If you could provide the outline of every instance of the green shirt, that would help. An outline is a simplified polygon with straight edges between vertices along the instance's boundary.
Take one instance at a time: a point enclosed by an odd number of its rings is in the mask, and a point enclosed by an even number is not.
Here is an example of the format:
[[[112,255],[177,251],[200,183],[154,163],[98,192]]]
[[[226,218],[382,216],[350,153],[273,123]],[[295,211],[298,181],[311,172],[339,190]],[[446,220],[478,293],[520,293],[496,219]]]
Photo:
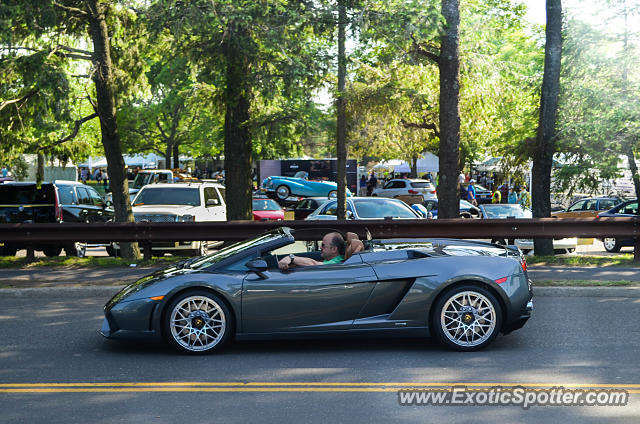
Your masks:
[[[343,256],[339,255],[332,259],[324,261],[323,260],[323,264],[331,264],[340,263],[344,260]]]

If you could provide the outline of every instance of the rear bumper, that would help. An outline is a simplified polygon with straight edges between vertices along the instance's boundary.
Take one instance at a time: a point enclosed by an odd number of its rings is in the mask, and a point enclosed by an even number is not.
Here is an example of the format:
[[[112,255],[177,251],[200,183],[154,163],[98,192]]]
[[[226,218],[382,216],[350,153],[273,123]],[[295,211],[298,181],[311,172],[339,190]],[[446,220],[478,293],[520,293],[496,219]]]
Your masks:
[[[505,326],[502,331],[505,335],[515,330],[522,328],[531,316],[533,309],[533,300],[531,299],[527,303],[520,316]]]

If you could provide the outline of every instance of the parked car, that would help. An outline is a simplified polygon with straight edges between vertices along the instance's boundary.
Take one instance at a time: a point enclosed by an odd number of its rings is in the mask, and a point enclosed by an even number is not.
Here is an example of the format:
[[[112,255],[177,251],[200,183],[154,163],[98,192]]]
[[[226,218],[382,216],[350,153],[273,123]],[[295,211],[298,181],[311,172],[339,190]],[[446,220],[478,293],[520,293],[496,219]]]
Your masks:
[[[322,181],[308,180],[308,173],[304,171],[298,171],[294,177],[274,176],[267,177],[262,184],[262,192],[271,197],[274,197],[280,200],[286,200],[289,196],[310,197],[318,196],[333,197],[337,196],[337,183],[330,181]],[[351,196],[351,192],[347,189],[347,196]]]
[[[280,205],[272,199],[266,198],[252,198],[252,207],[254,220],[262,221],[275,220],[284,220],[285,215],[284,211]]]
[[[330,200],[326,197],[310,197],[301,199],[297,202],[294,208],[294,220],[303,220],[310,214],[323,204]]]
[[[407,203],[421,203],[427,199],[437,199],[436,188],[434,184],[428,180],[418,179],[391,179],[382,186],[384,187],[373,189],[372,196],[392,198],[399,198]]]
[[[296,251],[294,232],[285,227],[233,245],[210,255],[166,268],[125,287],[104,305],[104,318],[100,331],[105,338],[150,337],[161,339],[182,353],[200,354],[214,352],[233,339],[303,338],[350,334],[401,335],[407,337],[433,337],[453,350],[472,351],[487,347],[501,332],[506,334],[522,327],[533,313],[532,292],[523,257],[517,249],[497,248],[486,243],[458,240],[375,240],[364,242],[365,250],[354,254],[341,263],[299,267],[283,272],[278,269],[278,260],[290,253],[320,259],[320,252]]]
[[[480,209],[472,204],[464,200],[460,200],[459,207],[459,216],[462,218],[478,218],[480,215]],[[438,199],[431,199],[429,200],[425,200],[423,204],[427,210],[432,213],[432,218],[436,219],[438,216]]]
[[[482,204],[491,203],[492,199],[492,191],[483,186],[479,184],[475,183],[476,196],[476,200],[478,204]],[[460,185],[460,198],[467,201],[467,188],[470,183],[465,183]],[[501,198],[506,200],[506,196]]]
[[[222,185],[215,183],[176,183],[174,184],[152,184],[143,186],[136,196],[133,203],[133,214],[136,222],[191,222],[214,221],[226,221],[225,189]],[[185,241],[183,242],[158,242],[152,244],[152,251],[156,254],[161,255],[165,253],[180,254],[195,256],[206,254],[208,242],[204,241]],[[117,255],[118,245],[114,243],[109,251],[110,255]]]
[[[373,219],[421,219],[423,217],[402,201],[397,199],[380,198],[372,197],[352,197],[347,199],[347,218],[360,220]],[[308,220],[337,220],[337,200],[329,200],[306,218]]]
[[[615,206],[624,202],[623,198],[615,197],[594,197],[590,198],[582,199],[570,205],[566,210],[553,212],[551,216],[559,218],[593,218],[600,212],[609,210]]]
[[[597,218],[622,217],[638,217],[638,202],[635,198],[624,202],[607,211],[598,213]],[[634,240],[630,238],[626,239],[608,237],[600,239],[603,242],[605,250],[609,252],[620,252],[621,247],[634,246]]]
[[[93,187],[74,181],[56,180],[52,182],[44,182],[39,185],[34,182],[6,182],[0,185],[0,224],[25,223],[60,223],[65,222],[86,223],[105,222],[113,219],[113,209],[109,208],[101,196]],[[86,251],[86,244],[81,242],[66,243],[54,243],[42,244],[34,246],[35,250],[43,251],[46,256],[58,256],[64,249],[67,256],[84,256]],[[3,245],[0,254],[7,256],[14,256],[18,250],[26,248],[26,244],[12,244]]]
[[[479,206],[481,213],[481,218],[486,219],[521,219],[532,218],[532,211],[518,204],[483,204]],[[554,251],[573,253],[579,243],[576,237],[565,238],[553,239],[553,245]],[[509,239],[508,242],[517,246],[526,254],[533,251],[533,239]],[[495,238],[490,241],[497,244],[507,245],[505,239],[499,238]]]

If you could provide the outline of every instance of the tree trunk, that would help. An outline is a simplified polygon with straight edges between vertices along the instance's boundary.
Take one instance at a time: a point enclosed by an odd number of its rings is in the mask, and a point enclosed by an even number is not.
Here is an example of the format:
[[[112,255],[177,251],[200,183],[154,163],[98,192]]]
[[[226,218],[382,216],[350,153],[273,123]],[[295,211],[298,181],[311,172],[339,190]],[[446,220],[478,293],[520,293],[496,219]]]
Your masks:
[[[125,164],[122,153],[116,118],[115,94],[109,36],[107,28],[104,6],[97,0],[88,0],[87,5],[89,12],[90,32],[94,48],[94,63],[95,69],[92,77],[96,87],[97,103],[95,107],[100,119],[101,133],[101,140],[104,148],[114,208],[114,218],[116,222],[133,222],[134,220],[128,193],[128,184],[125,173]],[[122,256],[133,259],[140,259],[140,253],[137,243],[121,243],[121,252]]]
[[[227,220],[252,220],[252,180],[251,176],[252,150],[250,134],[248,126],[251,90],[248,81],[250,61],[244,52],[243,40],[246,36],[246,30],[238,24],[230,24],[228,37],[224,45],[224,52],[226,59],[226,80],[225,99],[226,107],[224,140],[226,200]]]
[[[337,115],[337,201],[337,219],[346,219],[346,161],[347,157],[346,144],[346,108],[345,89],[346,73],[345,30],[347,18],[346,11],[346,0],[338,0],[338,84]]]
[[[551,172],[553,155],[555,151],[555,133],[556,115],[558,104],[559,84],[561,65],[562,41],[562,9],[561,0],[546,0],[546,7],[547,18],[546,33],[545,58],[538,131],[536,139],[536,150],[533,162],[531,191],[532,197],[532,210],[534,218],[550,217],[551,208],[550,195]],[[537,256],[553,254],[553,239],[534,239],[534,251]]]
[[[174,142],[173,147],[173,168],[180,168],[179,159],[179,144],[178,142]]]
[[[459,158],[460,125],[459,106],[459,0],[442,0],[441,7],[441,12],[445,20],[445,26],[438,63],[440,79],[440,105],[439,120],[440,126],[439,167],[439,184],[437,188],[439,203],[439,218],[457,218],[459,214],[459,185],[458,180],[459,170],[458,166]]]
[[[44,171],[45,163],[46,159],[44,154],[38,151],[37,155],[36,176],[36,181],[38,184],[44,181]]]
[[[165,157],[165,168],[167,169],[171,169],[173,168],[172,163],[172,150],[173,144],[170,140],[166,140]]]
[[[411,165],[410,178],[417,178],[417,163],[418,157],[413,157],[411,160]]]

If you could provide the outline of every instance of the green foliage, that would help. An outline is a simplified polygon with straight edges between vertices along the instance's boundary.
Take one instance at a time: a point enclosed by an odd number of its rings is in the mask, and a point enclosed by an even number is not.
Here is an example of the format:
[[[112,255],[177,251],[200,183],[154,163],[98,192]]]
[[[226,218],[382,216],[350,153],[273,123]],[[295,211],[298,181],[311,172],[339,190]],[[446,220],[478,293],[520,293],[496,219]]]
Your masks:
[[[633,38],[632,27],[623,27],[622,33],[616,33],[617,26],[609,26],[606,31],[575,20],[570,20],[567,25],[564,47],[557,149],[565,163],[555,174],[554,190],[565,192],[601,192],[603,180],[613,180],[622,174],[621,156],[635,157],[640,147],[640,107],[637,101],[637,94],[640,89],[640,57],[637,45],[625,41]]]

